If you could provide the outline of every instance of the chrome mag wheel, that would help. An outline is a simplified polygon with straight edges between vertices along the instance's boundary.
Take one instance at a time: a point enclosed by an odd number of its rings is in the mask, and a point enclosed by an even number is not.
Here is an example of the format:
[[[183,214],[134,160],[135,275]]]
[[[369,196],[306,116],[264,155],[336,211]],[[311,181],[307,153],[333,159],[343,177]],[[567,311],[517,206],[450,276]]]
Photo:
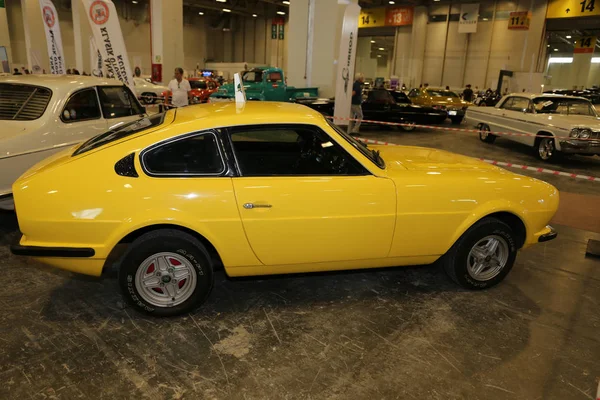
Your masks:
[[[467,271],[472,278],[481,281],[487,281],[492,279],[500,273],[506,265],[509,258],[510,253],[508,244],[503,237],[496,235],[489,235],[478,241],[472,248],[469,253],[467,260]]]

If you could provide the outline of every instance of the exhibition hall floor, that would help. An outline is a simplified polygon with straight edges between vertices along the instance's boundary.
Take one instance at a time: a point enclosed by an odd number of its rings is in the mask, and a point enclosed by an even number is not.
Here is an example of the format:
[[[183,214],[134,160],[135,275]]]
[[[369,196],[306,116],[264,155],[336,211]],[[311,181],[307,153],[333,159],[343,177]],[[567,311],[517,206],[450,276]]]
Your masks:
[[[600,367],[600,259],[585,255],[589,238],[600,240],[600,183],[528,171],[522,173],[548,181],[561,190],[561,207],[554,221],[559,238],[521,251],[508,278],[493,289],[479,292],[463,291],[434,265],[350,272],[240,279],[229,279],[222,270],[217,272],[214,290],[204,306],[183,318],[157,319],[144,316],[123,305],[114,273],[99,280],[46,267],[32,260],[11,255],[7,246],[19,236],[14,213],[0,213],[0,269],[5,287],[0,293],[0,399],[94,398],[121,399],[457,399],[596,399]],[[366,127],[360,136],[387,142],[435,147],[483,158],[600,177],[600,157],[568,157],[555,164],[539,163],[528,148],[499,138],[493,146],[481,143],[476,135],[419,130],[410,133]]]

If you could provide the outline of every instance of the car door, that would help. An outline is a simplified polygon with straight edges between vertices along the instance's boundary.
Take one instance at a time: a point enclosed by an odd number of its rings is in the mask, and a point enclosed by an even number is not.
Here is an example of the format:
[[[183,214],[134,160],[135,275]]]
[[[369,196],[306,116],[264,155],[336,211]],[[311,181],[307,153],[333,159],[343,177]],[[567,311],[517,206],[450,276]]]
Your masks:
[[[107,131],[107,121],[102,118],[97,92],[95,87],[78,90],[70,95],[60,113],[60,129],[57,129],[52,140],[54,145],[79,142]]]
[[[388,255],[395,226],[396,204],[396,189],[392,180],[374,176],[319,127],[308,125],[264,125],[236,127],[230,130],[230,137],[240,171],[240,176],[232,179],[242,222],[249,242],[255,254],[264,265],[296,264],[383,258]]]
[[[278,71],[274,71],[264,75],[265,82],[264,83],[264,87],[265,97],[267,101],[288,101],[286,94],[286,88],[283,81],[283,77],[282,73]]]
[[[136,98],[131,92],[127,86],[100,86],[97,88],[101,106],[103,117],[107,120],[108,128],[112,127],[119,124],[135,121],[145,115],[145,109],[139,103]]]
[[[497,127],[501,131],[518,133],[527,135],[511,135],[505,136],[511,140],[533,146],[534,142],[534,137],[528,135],[536,133],[531,120],[533,107],[529,98],[518,96],[512,96],[507,99],[500,107],[497,112],[499,123]]]
[[[364,119],[368,120],[383,121],[388,121],[393,120],[393,114],[391,114],[391,108],[394,103],[393,99],[390,93],[386,90],[375,89],[368,92],[366,101],[362,104],[362,108],[364,116]]]

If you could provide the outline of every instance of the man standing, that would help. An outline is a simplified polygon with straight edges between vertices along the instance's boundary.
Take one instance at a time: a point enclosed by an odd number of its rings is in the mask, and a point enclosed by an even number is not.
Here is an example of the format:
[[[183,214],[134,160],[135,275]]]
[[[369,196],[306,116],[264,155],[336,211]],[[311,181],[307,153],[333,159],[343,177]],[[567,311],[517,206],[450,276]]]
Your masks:
[[[359,133],[359,129],[363,118],[362,105],[362,90],[364,81],[364,77],[362,73],[357,73],[355,77],[355,81],[353,85],[352,91],[351,108],[351,113],[350,118],[357,121],[350,121],[348,129],[349,129],[350,133]]]
[[[171,105],[175,107],[183,107],[189,105],[189,99],[191,95],[191,87],[188,80],[183,79],[183,69],[179,67],[175,69],[174,79],[170,81],[168,87],[170,91],[170,95],[168,95],[165,104],[167,105]]]
[[[468,102],[472,102],[473,98],[473,91],[470,84],[467,84],[465,89],[463,91],[463,100]]]

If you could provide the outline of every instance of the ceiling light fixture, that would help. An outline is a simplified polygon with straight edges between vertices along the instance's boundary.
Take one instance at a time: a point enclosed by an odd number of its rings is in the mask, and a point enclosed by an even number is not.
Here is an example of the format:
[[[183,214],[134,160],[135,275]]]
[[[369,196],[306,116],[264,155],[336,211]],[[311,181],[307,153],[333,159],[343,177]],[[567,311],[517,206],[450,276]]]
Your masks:
[[[573,37],[571,35],[567,35],[566,37],[567,39],[571,39]]]
[[[548,43],[547,47],[549,48],[550,46]]]
[[[481,19],[484,21],[488,21],[490,19],[486,18]]]
[[[381,55],[377,55],[378,58],[381,58],[383,56]]]
[[[204,15],[204,12],[201,11],[197,14],[201,15]]]
[[[285,15],[285,12],[283,11],[277,11],[277,14],[280,15]]]
[[[132,0],[133,5],[134,4],[138,4],[138,1],[136,0]]]
[[[369,41],[374,44],[375,43],[377,42],[374,40]]]
[[[554,50],[555,52],[560,50],[556,48]]]
[[[252,17],[256,18],[257,16],[257,14],[252,14]]]
[[[290,1],[285,0],[283,1],[281,2],[286,5],[290,5]]]
[[[227,0],[216,0],[217,2],[226,3]]]
[[[390,5],[394,5],[395,3],[395,1],[390,0],[389,3]]]
[[[379,48],[380,51],[384,51],[386,49],[382,47]]]
[[[221,10],[224,12],[230,13],[232,11],[229,9],[225,8]]]

